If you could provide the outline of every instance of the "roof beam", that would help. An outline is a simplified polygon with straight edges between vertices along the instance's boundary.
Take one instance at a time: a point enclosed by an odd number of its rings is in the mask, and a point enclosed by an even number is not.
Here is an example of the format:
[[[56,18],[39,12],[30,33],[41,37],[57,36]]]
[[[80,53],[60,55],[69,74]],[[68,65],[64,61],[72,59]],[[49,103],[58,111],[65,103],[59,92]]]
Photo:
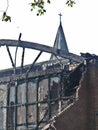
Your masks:
[[[0,46],[13,46],[14,47],[15,46],[16,47],[18,43],[18,47],[26,48],[31,49],[35,49],[36,50],[45,52],[54,54],[55,55],[68,59],[78,62],[82,62],[84,60],[84,59],[80,57],[80,59],[78,55],[78,58],[74,58],[76,57],[72,56],[72,53],[66,54],[67,55],[62,55],[62,50],[54,48],[55,47],[51,47],[49,46],[36,43],[32,42],[24,41],[19,40],[21,41],[13,40],[5,40],[1,39],[0,42]],[[82,61],[80,60],[82,59]]]

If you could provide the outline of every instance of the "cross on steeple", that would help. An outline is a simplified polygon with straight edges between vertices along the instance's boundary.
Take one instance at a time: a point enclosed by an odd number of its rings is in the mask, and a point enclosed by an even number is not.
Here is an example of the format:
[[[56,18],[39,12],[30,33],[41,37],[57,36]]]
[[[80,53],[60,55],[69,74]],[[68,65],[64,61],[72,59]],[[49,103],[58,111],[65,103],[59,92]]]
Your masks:
[[[61,13],[57,15],[61,16],[60,17],[60,23],[61,21],[62,14]]]

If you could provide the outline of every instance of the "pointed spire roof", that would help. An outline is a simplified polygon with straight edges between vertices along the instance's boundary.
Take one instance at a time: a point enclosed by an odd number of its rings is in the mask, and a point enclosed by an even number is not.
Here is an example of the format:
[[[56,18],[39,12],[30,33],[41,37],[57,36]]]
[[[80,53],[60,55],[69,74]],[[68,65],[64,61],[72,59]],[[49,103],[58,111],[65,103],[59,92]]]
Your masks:
[[[60,16],[60,24],[58,28],[55,40],[54,44],[54,48],[61,49],[62,51],[62,55],[68,55],[69,52],[67,44],[64,33],[61,21],[61,13]],[[50,61],[51,60],[55,60],[56,59],[54,55],[51,55]]]

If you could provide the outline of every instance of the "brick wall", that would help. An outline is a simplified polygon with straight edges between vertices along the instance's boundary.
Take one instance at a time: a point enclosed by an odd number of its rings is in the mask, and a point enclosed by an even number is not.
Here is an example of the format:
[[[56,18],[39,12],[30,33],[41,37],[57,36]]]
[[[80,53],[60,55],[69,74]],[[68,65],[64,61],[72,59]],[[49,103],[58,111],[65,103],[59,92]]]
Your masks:
[[[84,75],[82,81],[81,79],[81,83],[79,91],[79,99],[74,105],[69,108],[58,117],[56,119],[55,128],[56,126],[57,130],[98,130],[98,114],[97,116],[98,110],[98,64],[90,64],[87,69],[86,73]]]

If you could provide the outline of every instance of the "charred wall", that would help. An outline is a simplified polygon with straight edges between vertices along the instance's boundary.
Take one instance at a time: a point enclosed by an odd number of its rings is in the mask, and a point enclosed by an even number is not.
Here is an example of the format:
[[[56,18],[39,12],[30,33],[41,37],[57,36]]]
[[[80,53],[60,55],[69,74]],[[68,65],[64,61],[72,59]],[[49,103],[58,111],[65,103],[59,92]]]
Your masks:
[[[0,100],[3,101],[3,106],[1,111],[0,111],[2,115],[1,120],[4,118],[4,119],[1,123],[3,122],[4,125],[1,124],[0,128],[8,130],[13,130],[11,129],[19,130],[34,129],[40,129],[50,122],[49,121],[49,120],[60,113],[76,100],[76,95],[77,85],[78,85],[85,67],[84,66],[83,64],[79,64],[75,69],[71,71],[61,70],[61,72],[53,73],[54,74],[47,73],[47,75],[40,75],[37,77],[33,77],[33,75],[30,76],[32,77],[28,77],[21,79],[18,80],[11,78],[12,80],[7,83],[0,84],[5,88],[5,92],[6,96],[5,97],[5,101],[4,99]],[[6,79],[8,78],[10,77],[6,77]],[[17,74],[16,76],[18,77],[19,78]],[[5,111],[6,113],[2,112]],[[2,88],[1,85],[0,88]]]
[[[87,69],[86,73],[84,74],[84,78],[82,79],[81,84],[79,91],[79,98],[77,102],[72,106],[64,112],[58,117],[57,116],[55,125],[57,129],[58,130],[98,130],[98,98],[98,64],[90,64]]]

